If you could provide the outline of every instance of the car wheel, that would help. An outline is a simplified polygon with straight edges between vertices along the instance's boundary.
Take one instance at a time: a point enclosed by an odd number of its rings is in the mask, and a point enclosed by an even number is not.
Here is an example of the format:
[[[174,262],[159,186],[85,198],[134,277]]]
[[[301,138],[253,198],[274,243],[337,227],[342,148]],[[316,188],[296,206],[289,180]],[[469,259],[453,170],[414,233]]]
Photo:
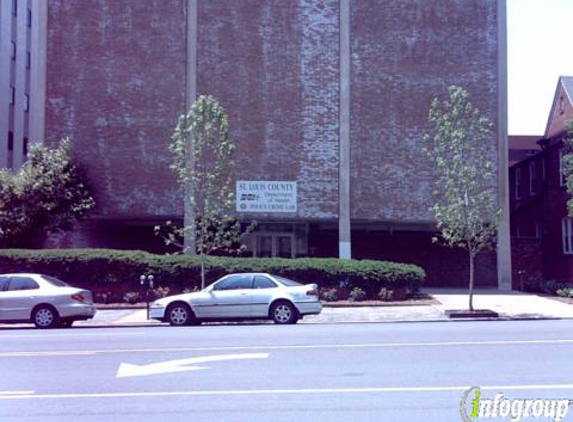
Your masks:
[[[52,306],[48,305],[41,305],[34,310],[32,317],[33,322],[37,328],[44,329],[53,328],[59,325],[60,322],[58,313]]]
[[[73,325],[74,321],[72,320],[61,320],[59,324],[60,327],[63,328],[69,328]]]
[[[184,303],[179,302],[169,305],[166,312],[166,321],[170,323],[173,326],[181,326],[192,325],[196,321],[193,313],[190,307]]]
[[[295,324],[298,320],[298,312],[296,308],[290,302],[282,301],[273,305],[271,309],[271,317],[273,321],[277,324]]]

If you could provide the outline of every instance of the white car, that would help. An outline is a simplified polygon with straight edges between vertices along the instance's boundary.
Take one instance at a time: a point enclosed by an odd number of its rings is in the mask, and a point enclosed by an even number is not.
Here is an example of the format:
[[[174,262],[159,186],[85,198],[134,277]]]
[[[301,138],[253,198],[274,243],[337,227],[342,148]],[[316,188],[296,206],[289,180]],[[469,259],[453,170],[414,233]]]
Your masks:
[[[231,274],[223,277],[202,291],[166,297],[156,301],[151,305],[150,314],[152,318],[178,326],[197,324],[204,321],[241,320],[252,319],[270,319],[279,324],[293,324],[306,315],[319,314],[323,307],[319,300],[317,285],[311,284],[303,285],[295,281],[265,273],[243,273],[241,274]]]
[[[73,287],[60,280],[50,276],[38,274],[20,273],[16,274],[0,274],[0,323],[15,323],[32,322],[39,328],[53,328],[57,327],[68,328],[77,320],[85,320],[93,318],[96,312],[90,291]]]

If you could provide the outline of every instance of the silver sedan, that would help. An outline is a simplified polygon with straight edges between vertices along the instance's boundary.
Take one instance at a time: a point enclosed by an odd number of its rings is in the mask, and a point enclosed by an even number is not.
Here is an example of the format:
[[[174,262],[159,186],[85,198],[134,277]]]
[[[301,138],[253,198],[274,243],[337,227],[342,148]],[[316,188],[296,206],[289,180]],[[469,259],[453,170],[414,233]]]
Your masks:
[[[155,301],[151,306],[150,317],[178,326],[195,324],[204,321],[239,320],[254,319],[270,319],[279,324],[293,324],[306,315],[319,314],[322,309],[316,284],[303,285],[295,281],[265,273],[244,273],[240,274],[231,274],[223,277],[201,291],[168,297]]]
[[[20,273],[16,274],[0,274],[0,323],[13,323],[32,322],[39,328],[70,327],[77,320],[85,320],[93,318],[96,311],[90,291],[73,287],[60,280],[50,276],[37,274]]]

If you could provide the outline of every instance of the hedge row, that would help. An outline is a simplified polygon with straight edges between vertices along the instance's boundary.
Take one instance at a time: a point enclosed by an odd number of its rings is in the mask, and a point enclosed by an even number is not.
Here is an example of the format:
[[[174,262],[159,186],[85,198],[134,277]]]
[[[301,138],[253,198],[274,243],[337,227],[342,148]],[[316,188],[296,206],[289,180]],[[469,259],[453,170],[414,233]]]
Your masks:
[[[24,250],[0,250],[0,273],[23,272],[43,273],[57,277],[76,286],[89,289],[96,293],[112,291],[125,293],[139,290],[139,279],[141,274],[153,274],[156,286],[168,287],[172,293],[195,288],[200,285],[200,261],[198,257],[179,255],[156,255],[140,251],[128,251],[96,249]],[[384,261],[364,260],[341,260],[333,258],[302,258],[296,259],[208,257],[206,277],[208,284],[228,273],[241,272],[265,272],[290,278],[303,283],[316,283],[321,287],[360,287],[369,292],[376,294],[383,287],[394,289],[407,287],[412,292],[417,291],[425,279],[425,271],[418,266]]]

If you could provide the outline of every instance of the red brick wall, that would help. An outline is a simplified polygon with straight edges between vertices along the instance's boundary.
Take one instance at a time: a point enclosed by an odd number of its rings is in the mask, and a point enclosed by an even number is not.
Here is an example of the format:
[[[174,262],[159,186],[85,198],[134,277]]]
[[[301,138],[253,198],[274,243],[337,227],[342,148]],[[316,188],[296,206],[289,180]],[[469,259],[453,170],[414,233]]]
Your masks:
[[[429,213],[431,169],[421,151],[430,102],[435,96],[446,97],[448,86],[458,84],[468,89],[476,106],[495,123],[497,119],[497,2],[493,0],[361,0],[352,2],[352,108],[351,112],[352,162],[352,214],[354,218],[381,219],[399,221],[428,221],[431,217]],[[497,139],[492,139],[492,157],[496,156]]]
[[[236,178],[243,180],[287,180],[298,181],[298,216],[306,218],[336,218],[338,213],[338,76],[339,55],[338,0],[277,1],[273,0],[212,0],[199,2],[198,17],[198,92],[215,94],[229,114],[231,135],[237,143]],[[256,215],[260,220],[265,215]]]
[[[48,11],[46,131],[47,144],[54,145],[61,137],[68,136],[74,141],[77,158],[84,164],[95,192],[96,214],[123,216],[181,214],[181,199],[170,167],[170,157],[166,148],[178,117],[185,109],[186,17],[186,0],[128,0],[116,1],[88,0],[76,1],[50,0]]]

